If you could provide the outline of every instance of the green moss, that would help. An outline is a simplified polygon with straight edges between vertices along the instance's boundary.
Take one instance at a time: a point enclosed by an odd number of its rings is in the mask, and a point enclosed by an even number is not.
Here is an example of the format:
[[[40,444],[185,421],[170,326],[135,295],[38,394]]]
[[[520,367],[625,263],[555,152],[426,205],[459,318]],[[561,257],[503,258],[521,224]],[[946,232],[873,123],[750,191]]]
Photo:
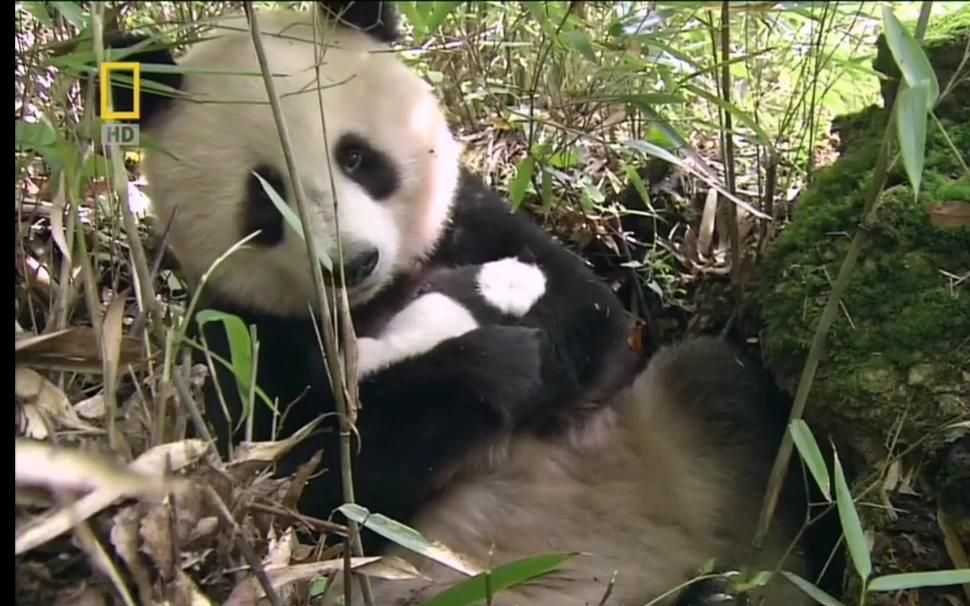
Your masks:
[[[963,6],[959,9],[942,17],[937,17],[930,20],[924,39],[925,45],[931,45],[941,41],[948,41],[965,36],[967,32],[970,32],[970,3]]]
[[[907,431],[915,437],[970,409],[963,399],[942,397],[935,392],[969,389],[964,374],[970,341],[970,288],[953,286],[947,274],[959,276],[970,272],[970,228],[950,232],[932,226],[926,207],[931,203],[970,200],[970,182],[938,128],[929,126],[924,182],[916,200],[901,166],[893,168],[878,214],[827,340],[827,351],[813,389],[812,408],[831,419],[866,423],[865,428],[883,435],[892,430],[902,411],[907,410]],[[819,175],[801,197],[793,221],[772,248],[762,268],[762,282],[757,296],[765,324],[763,339],[766,359],[791,387],[796,382],[820,316],[854,234],[886,124],[885,112],[873,110],[866,130],[846,155]],[[954,146],[970,163],[970,124],[945,124]],[[926,400],[919,407],[912,406],[914,394]]]

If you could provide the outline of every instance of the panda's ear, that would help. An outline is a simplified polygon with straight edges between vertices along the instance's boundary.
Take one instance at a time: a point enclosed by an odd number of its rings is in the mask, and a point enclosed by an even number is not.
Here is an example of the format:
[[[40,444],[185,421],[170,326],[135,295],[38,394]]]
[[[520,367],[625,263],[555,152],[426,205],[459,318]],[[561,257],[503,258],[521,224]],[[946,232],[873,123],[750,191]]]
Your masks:
[[[170,48],[163,42],[144,35],[127,33],[115,33],[105,36],[105,47],[112,50],[110,61],[115,62],[137,62],[143,64],[176,66],[176,62]],[[173,93],[181,90],[183,78],[181,73],[141,71],[140,102],[140,116],[138,123],[146,126],[166,108],[173,101]],[[130,78],[124,81],[113,78],[110,88],[113,110],[117,112],[131,112],[134,107],[134,97],[129,73],[117,72]],[[101,93],[99,73],[96,91],[97,109],[101,107],[100,99]]]
[[[392,3],[387,0],[357,0],[343,1],[321,0],[318,4],[324,13],[335,19],[342,24],[361,31],[384,43],[390,43],[396,41],[400,34],[399,30],[398,15]]]

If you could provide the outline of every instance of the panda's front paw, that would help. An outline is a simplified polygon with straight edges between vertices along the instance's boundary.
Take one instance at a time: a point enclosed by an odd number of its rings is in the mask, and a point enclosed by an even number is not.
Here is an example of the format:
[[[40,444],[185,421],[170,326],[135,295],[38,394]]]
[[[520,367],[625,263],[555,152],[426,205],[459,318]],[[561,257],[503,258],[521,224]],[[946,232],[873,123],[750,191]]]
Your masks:
[[[530,412],[530,406],[539,400],[536,395],[543,385],[542,368],[542,341],[540,331],[528,327],[495,325],[480,328],[441,346],[449,350],[454,360],[461,360],[466,366],[465,374],[474,393],[501,415],[506,422],[513,423]]]
[[[740,602],[733,592],[730,580],[725,577],[715,577],[692,584],[678,597],[675,606],[738,606]]]

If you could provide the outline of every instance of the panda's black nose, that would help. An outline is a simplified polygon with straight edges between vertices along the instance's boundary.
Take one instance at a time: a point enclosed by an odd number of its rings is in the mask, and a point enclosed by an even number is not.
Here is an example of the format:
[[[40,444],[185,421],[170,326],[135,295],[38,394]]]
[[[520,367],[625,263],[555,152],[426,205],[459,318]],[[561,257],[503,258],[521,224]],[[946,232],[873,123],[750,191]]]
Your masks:
[[[347,287],[355,286],[369,277],[376,267],[380,258],[379,251],[375,248],[370,248],[360,252],[345,261],[344,268],[344,274]]]

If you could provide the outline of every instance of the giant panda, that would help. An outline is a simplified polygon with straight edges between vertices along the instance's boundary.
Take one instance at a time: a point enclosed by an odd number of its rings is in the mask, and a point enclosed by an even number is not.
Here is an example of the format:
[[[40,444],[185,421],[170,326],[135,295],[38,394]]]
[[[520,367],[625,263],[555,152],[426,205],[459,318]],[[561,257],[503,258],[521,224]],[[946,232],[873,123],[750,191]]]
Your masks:
[[[357,502],[407,524],[485,566],[549,551],[582,552],[556,574],[495,596],[494,605],[559,606],[598,604],[609,587],[611,605],[644,604],[688,580],[712,558],[725,567],[779,564],[799,521],[797,511],[784,508],[760,560],[746,553],[781,429],[768,421],[761,384],[732,348],[714,339],[696,339],[665,349],[643,368],[626,344],[630,321],[612,292],[579,261],[460,166],[460,150],[431,89],[390,51],[397,29],[391,3],[321,3],[319,16],[327,23],[325,51],[314,42],[313,13],[278,11],[258,15],[263,42],[294,148],[296,171],[309,202],[313,234],[336,259],[338,228],[355,329],[361,339],[377,338],[412,303],[426,273],[441,268],[487,264],[529,250],[544,274],[543,293],[522,316],[472,328],[444,313],[415,320],[440,339],[361,378],[354,467]],[[255,439],[292,431],[333,407],[311,311],[317,312],[304,242],[284,222],[254,172],[292,203],[292,189],[274,121],[245,16],[227,18],[177,62],[187,73],[143,71],[141,75],[180,93],[173,98],[142,85],[142,131],[159,149],[147,155],[144,167],[158,224],[167,227],[172,251],[195,289],[207,275],[199,306],[234,313],[258,328],[260,386],[286,409],[279,426],[260,405],[255,408]],[[392,545],[378,545],[384,552],[412,560],[424,579],[375,583],[377,604],[418,604],[462,578],[451,570]],[[339,474],[334,464],[305,489],[301,509],[323,516],[342,503]],[[240,417],[232,376],[222,375],[206,412],[221,444],[240,438],[221,413],[224,399],[235,421]],[[114,59],[175,65],[169,52],[125,36],[114,40]],[[336,431],[305,440],[280,467],[284,473],[319,449],[336,458]],[[794,587],[779,579],[769,586],[771,605],[808,603]],[[202,332],[207,346],[228,357],[226,338],[215,328]],[[806,565],[797,549],[782,566],[803,574]],[[706,594],[682,593],[680,604],[705,604]],[[222,259],[229,247],[256,232],[247,246]],[[125,90],[114,89],[116,108],[125,106]]]

